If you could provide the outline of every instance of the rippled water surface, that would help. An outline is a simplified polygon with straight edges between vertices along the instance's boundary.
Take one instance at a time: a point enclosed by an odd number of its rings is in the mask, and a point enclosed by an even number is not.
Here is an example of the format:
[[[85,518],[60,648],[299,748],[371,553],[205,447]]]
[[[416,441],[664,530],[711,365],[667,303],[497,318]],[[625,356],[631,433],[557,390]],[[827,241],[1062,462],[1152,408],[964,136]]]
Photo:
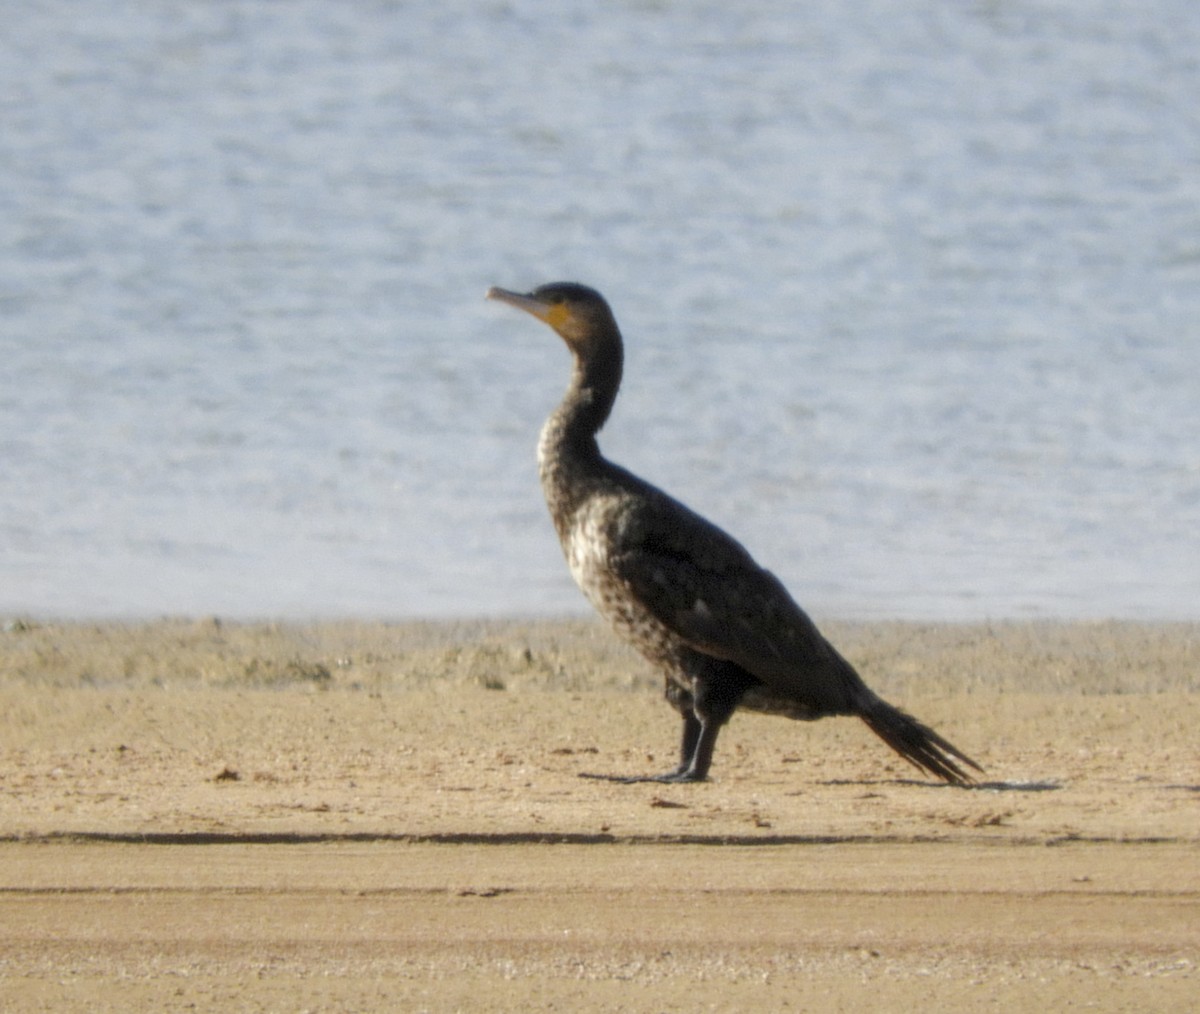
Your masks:
[[[0,612],[89,616],[211,612],[237,616],[525,614],[581,611],[540,501],[533,455],[537,429],[567,380],[568,357],[553,334],[529,318],[481,299],[488,284],[525,288],[562,277],[586,281],[608,294],[628,339],[626,386],[602,444],[615,457],[731,529],[820,616],[1194,618],[1200,593],[1200,10],[1189,2],[873,4],[512,1],[498,4],[16,1],[0,42],[0,449]]]

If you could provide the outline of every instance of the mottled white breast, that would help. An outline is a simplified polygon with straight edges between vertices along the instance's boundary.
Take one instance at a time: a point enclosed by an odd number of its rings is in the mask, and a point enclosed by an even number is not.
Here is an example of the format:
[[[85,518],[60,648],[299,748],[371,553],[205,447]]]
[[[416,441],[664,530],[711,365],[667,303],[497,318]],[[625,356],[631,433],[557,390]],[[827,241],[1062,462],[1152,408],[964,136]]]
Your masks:
[[[564,548],[568,566],[574,580],[594,607],[607,618],[612,619],[613,595],[604,595],[604,589],[611,585],[614,579],[609,570],[608,555],[610,544],[607,520],[609,514],[603,501],[594,498],[577,512],[567,533]]]
[[[564,549],[571,575],[598,613],[610,622],[618,633],[655,664],[673,671],[678,670],[680,653],[684,647],[678,638],[637,601],[630,588],[611,570],[609,553],[620,548],[620,507],[618,498],[600,495],[591,498],[576,514],[564,541]]]

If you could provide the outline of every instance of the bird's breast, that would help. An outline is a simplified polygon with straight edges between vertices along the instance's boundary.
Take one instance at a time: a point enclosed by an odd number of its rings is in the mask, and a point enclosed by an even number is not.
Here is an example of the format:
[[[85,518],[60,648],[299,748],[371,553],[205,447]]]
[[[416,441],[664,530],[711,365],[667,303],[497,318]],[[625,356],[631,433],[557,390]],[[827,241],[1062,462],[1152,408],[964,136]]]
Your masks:
[[[621,550],[620,535],[622,530],[619,508],[598,498],[577,512],[563,537],[563,548],[572,577],[598,613],[611,623],[616,632],[646,657],[658,665],[674,669],[682,646],[676,636],[658,621],[617,574],[611,564],[613,556]]]
[[[605,512],[589,505],[577,511],[563,537],[563,549],[572,577],[585,595],[600,612],[607,616],[612,603],[609,588],[617,581],[609,565],[613,549],[611,528]]]

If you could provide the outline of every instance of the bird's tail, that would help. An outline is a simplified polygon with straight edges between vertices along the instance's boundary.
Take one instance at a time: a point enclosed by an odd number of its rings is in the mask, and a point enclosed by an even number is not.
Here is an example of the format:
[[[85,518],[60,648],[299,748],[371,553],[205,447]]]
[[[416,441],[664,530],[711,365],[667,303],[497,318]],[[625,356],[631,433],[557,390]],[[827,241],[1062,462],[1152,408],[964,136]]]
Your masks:
[[[871,729],[894,750],[917,768],[955,785],[969,785],[975,780],[964,769],[964,765],[980,772],[984,771],[977,763],[934,731],[910,715],[868,691],[869,698],[861,701],[857,712]]]

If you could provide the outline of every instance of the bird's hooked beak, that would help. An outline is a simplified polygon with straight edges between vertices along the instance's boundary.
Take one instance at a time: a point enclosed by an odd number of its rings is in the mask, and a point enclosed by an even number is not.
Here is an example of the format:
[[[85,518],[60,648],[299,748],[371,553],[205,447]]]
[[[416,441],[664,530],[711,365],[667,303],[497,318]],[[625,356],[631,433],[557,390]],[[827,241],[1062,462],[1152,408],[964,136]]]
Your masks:
[[[547,303],[530,294],[522,294],[493,285],[486,293],[486,298],[506,303],[525,311],[557,330],[570,319],[570,311],[561,304]]]

